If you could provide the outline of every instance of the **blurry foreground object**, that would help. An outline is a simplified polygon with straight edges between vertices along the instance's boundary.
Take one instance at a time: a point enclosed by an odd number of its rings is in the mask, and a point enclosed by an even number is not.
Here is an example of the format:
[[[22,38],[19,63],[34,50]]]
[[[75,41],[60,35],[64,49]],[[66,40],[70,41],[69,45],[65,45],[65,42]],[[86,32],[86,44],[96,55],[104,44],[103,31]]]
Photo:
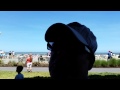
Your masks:
[[[56,79],[88,79],[88,70],[90,70],[93,66],[95,60],[95,56],[94,54],[97,49],[98,46],[97,45],[96,37],[95,36],[90,29],[86,27],[87,26],[81,24],[77,22],[72,22],[68,24],[67,25],[62,23],[56,23],[50,26],[47,30],[45,34],[45,40],[47,43],[47,49],[51,51],[51,55],[49,63],[49,70],[51,78]]]

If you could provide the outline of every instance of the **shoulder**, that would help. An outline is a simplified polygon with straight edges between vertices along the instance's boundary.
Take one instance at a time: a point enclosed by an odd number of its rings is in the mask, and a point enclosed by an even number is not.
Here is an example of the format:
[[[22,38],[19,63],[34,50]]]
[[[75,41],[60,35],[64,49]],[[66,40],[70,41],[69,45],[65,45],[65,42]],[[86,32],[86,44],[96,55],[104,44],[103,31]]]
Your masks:
[[[22,75],[20,76],[24,78],[24,75],[23,74],[19,74]]]
[[[21,73],[18,75],[23,76],[23,74]]]
[[[24,75],[23,74],[19,74],[15,76],[15,79],[24,79]]]
[[[15,79],[18,79],[19,75],[18,77],[18,73],[15,77]]]

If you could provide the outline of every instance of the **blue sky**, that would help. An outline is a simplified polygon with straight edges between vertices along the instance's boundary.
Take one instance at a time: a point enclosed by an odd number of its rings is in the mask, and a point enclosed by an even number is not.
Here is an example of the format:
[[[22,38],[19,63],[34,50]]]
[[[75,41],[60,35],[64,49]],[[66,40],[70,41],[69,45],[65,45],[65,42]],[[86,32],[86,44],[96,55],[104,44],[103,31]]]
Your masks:
[[[120,28],[120,11],[0,11],[0,33],[1,31],[0,40],[0,50],[3,50],[7,52],[11,51],[20,52],[44,52],[48,51],[46,47],[46,43],[44,39],[44,37],[45,33],[49,26],[55,23],[60,22],[66,24],[76,21],[89,27],[92,32],[96,35],[98,44],[98,48],[96,52],[108,52],[108,50],[111,50],[113,52],[120,52]]]

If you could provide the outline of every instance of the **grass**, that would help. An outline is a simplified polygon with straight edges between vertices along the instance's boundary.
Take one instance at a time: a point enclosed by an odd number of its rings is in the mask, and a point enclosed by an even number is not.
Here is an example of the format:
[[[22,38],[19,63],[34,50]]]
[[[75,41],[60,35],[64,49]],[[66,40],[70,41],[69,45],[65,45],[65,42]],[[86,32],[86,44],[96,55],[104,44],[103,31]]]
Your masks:
[[[23,74],[25,78],[29,78],[38,76],[41,77],[50,77],[49,72],[28,72],[30,73],[26,72],[22,72],[22,74]],[[17,73],[13,71],[0,71],[0,79],[14,79],[16,77],[14,76],[18,74]]]
[[[120,73],[109,73],[108,72],[100,73],[96,72],[92,73],[94,72],[89,72],[89,74],[88,74],[90,79],[120,79]],[[45,79],[50,78],[49,72],[28,72],[30,73],[26,72],[22,72],[22,73],[26,79],[33,78],[34,80],[34,78],[38,79],[42,79],[47,78]],[[16,74],[18,74],[16,72],[12,71],[0,71],[0,79],[14,79]]]
[[[116,73],[104,72],[100,73],[96,72],[92,73],[94,72],[89,72],[88,76],[89,75],[99,75],[103,76],[108,75],[120,75],[120,73]]]

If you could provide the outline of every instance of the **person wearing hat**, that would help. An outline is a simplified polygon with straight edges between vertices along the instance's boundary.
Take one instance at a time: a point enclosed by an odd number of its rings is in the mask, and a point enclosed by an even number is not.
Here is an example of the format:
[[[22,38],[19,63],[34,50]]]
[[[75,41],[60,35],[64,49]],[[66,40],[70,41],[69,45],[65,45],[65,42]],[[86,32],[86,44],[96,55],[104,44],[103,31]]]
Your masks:
[[[88,79],[88,72],[92,67],[94,63],[95,59],[95,55],[94,54],[97,48],[97,43],[95,35],[94,35],[91,30],[84,25],[81,24],[77,22],[72,22],[68,24],[58,23],[56,23],[50,26],[47,30],[45,34],[45,41],[48,42],[47,45],[47,49],[51,50],[51,55],[49,63],[49,71],[51,78],[56,79]]]

